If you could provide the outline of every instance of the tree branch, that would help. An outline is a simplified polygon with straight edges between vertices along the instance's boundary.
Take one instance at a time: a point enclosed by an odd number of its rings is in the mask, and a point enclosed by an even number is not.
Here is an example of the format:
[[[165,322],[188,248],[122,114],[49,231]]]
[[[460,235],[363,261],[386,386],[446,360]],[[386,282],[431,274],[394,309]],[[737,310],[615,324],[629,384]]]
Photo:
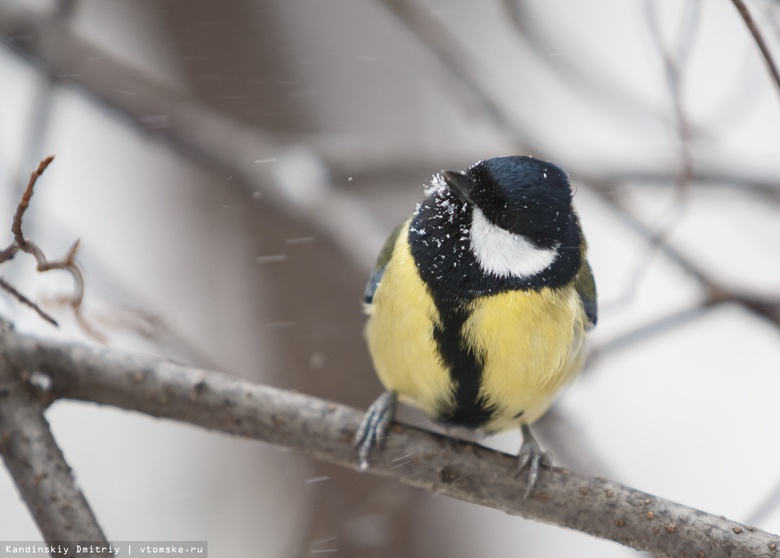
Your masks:
[[[484,77],[480,74],[481,66],[464,47],[462,41],[431,15],[430,11],[414,0],[382,0],[381,2],[415,37],[435,58],[446,71],[461,87],[448,90],[451,95],[457,95],[459,99],[479,108],[486,119],[499,131],[505,134],[519,152],[538,155],[547,151],[533,142],[527,132],[498,101],[493,93],[486,88]]]
[[[513,456],[395,423],[382,449],[375,454],[368,472],[406,484],[546,523],[552,523],[665,556],[776,556],[780,537],[635,490],[604,479],[588,477],[557,468],[543,474],[536,494],[528,500],[522,500],[524,482],[509,474],[516,462]],[[49,396],[95,402],[189,423],[209,429],[285,446],[317,459],[353,468],[357,462],[352,439],[363,412],[332,402],[276,388],[249,383],[230,376],[101,348],[46,341],[7,330],[0,337],[0,352],[15,371],[38,371],[50,380]]]
[[[330,185],[325,167],[314,153],[300,147],[281,144],[262,132],[214,110],[197,99],[146,76],[141,70],[118,60],[107,52],[84,40],[57,19],[45,17],[21,5],[0,2],[0,40],[31,61],[49,76],[79,88],[99,103],[121,115],[144,133],[167,140],[191,159],[210,169],[239,178],[245,195],[262,194],[264,200],[286,215],[302,219],[336,242],[354,261],[367,268],[372,264],[378,247],[384,239],[384,234],[351,197]],[[301,179],[301,169],[311,172]]]
[[[4,354],[0,353],[0,453],[20,493],[46,540],[106,543],[106,539],[84,496],[77,486],[70,469],[53,437],[43,413],[44,405],[40,397],[36,397],[29,383],[19,381],[20,372],[29,368],[21,369],[11,364]]]
[[[750,33],[760,52],[778,94],[780,94],[780,73],[769,48],[760,30],[753,19],[747,6],[743,0],[732,0],[733,4],[739,13]]]
[[[56,260],[49,260],[42,249],[33,241],[25,236],[23,230],[23,218],[29,207],[38,180],[54,159],[54,156],[49,156],[40,161],[38,166],[31,174],[26,188],[18,205],[13,218],[11,229],[14,239],[9,246],[0,251],[0,263],[10,260],[20,251],[32,255],[36,260],[38,272],[57,270],[67,271],[71,275],[74,285],[74,293],[64,299],[71,306],[75,317],[82,330],[96,340],[105,343],[107,339],[90,324],[84,315],[82,306],[84,295],[84,277],[80,267],[75,259],[80,242],[76,240],[71,246],[63,258]],[[47,313],[38,305],[5,280],[0,277],[0,287],[16,298],[22,303],[32,308],[44,319],[53,325],[58,326],[57,321]]]

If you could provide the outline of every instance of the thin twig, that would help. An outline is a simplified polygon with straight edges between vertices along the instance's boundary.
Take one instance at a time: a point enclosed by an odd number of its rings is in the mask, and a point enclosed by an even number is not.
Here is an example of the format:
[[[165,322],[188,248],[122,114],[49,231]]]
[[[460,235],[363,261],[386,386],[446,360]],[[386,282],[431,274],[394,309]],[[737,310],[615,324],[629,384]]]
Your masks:
[[[623,304],[634,299],[643,279],[647,277],[653,259],[660,251],[670,234],[683,217],[689,201],[691,185],[694,175],[693,162],[690,145],[691,135],[690,124],[684,107],[682,78],[684,65],[687,59],[694,34],[692,30],[699,18],[699,0],[689,0],[685,2],[686,14],[678,34],[678,41],[674,48],[669,48],[665,45],[657,17],[655,0],[646,0],[645,5],[648,24],[652,37],[663,61],[665,76],[671,102],[678,145],[678,162],[679,168],[673,180],[675,194],[670,206],[662,212],[663,217],[656,223],[647,239],[643,249],[638,251],[625,288],[616,301]]]
[[[25,236],[23,230],[23,218],[29,207],[38,180],[54,159],[53,155],[43,159],[31,174],[26,188],[18,205],[13,218],[11,230],[14,238],[13,242],[6,248],[0,252],[0,263],[13,258],[15,254],[21,251],[30,254],[35,258],[38,272],[45,272],[53,270],[61,270],[66,271],[71,275],[74,285],[73,293],[67,298],[67,302],[71,307],[77,322],[84,332],[99,342],[106,343],[106,337],[90,324],[83,312],[84,282],[83,273],[75,258],[80,244],[79,240],[75,240],[62,259],[56,260],[48,260],[42,249],[33,241]],[[53,325],[58,326],[57,322],[37,304],[24,295],[9,283],[0,278],[0,287],[13,296],[22,303],[34,309],[40,316]]]
[[[0,288],[1,288],[9,293],[21,303],[31,308],[42,318],[56,327],[59,326],[58,322],[37,304],[28,298],[11,284],[1,277],[0,278]]]
[[[403,23],[440,63],[461,87],[461,91],[467,93],[467,98],[460,94],[461,100],[470,99],[497,130],[507,135],[519,152],[538,155],[544,151],[531,140],[527,131],[520,126],[496,98],[495,94],[487,88],[485,77],[481,72],[480,65],[467,51],[460,40],[436,19],[431,15],[430,11],[414,0],[382,0],[382,4]],[[449,93],[459,93],[457,89],[450,89]]]
[[[647,224],[633,213],[624,199],[617,194],[618,188],[615,182],[609,179],[605,179],[595,175],[578,176],[581,181],[586,183],[593,192],[599,195],[599,199],[603,202],[632,230],[644,238],[652,238],[653,228]],[[663,255],[671,260],[678,267],[708,290],[713,287],[715,283],[706,271],[691,258],[686,255],[683,251],[668,243],[660,247]]]
[[[760,30],[753,19],[747,6],[743,0],[732,0],[733,4],[739,13],[760,51],[769,72],[778,94],[780,96],[780,73],[776,64],[773,56]]]
[[[448,32],[418,3],[413,0],[383,0],[383,2],[436,57],[449,72],[481,103],[485,114],[497,129],[505,133],[515,144],[518,149],[534,152],[537,156],[547,158],[548,154],[530,143],[523,130],[514,124],[502,107],[494,98],[494,93],[484,87],[472,61],[456,37]],[[766,305],[756,304],[760,297],[746,296],[726,288],[690,258],[677,249],[663,242],[666,232],[647,226],[631,212],[623,200],[616,195],[616,183],[580,169],[570,169],[572,176],[593,190],[603,195],[605,199],[627,223],[649,241],[654,251],[659,250],[700,283],[704,289],[706,300],[720,301],[729,299],[744,305],[749,309],[779,325],[777,308],[773,305],[766,311]],[[678,194],[684,197],[695,174],[688,143],[690,131],[682,106],[679,73],[672,74],[670,82],[673,87],[673,100],[677,117],[677,128],[681,143],[680,169],[675,178]],[[685,19],[688,23],[682,27],[676,50],[676,59],[685,60],[690,51],[690,38],[687,28],[698,20],[698,9],[692,9]],[[765,59],[774,66],[771,56],[766,51]],[[698,0],[694,0],[692,7],[698,8]],[[666,66],[674,72],[675,64]]]
[[[543,522],[552,523],[665,556],[750,556],[760,554],[775,557],[779,537],[599,478],[588,477],[557,468],[543,474],[534,497],[523,500],[524,481],[509,474],[516,462],[514,457],[467,442],[459,441],[395,423],[383,448],[372,456],[370,472],[402,483]],[[0,352],[16,370],[35,370],[47,375],[51,382],[50,396],[106,404],[280,445],[331,463],[354,468],[357,460],[351,440],[362,417],[362,411],[302,394],[251,383],[223,374],[194,369],[160,360],[93,347],[40,340],[8,330],[0,338]],[[400,455],[410,464],[406,467],[394,467]]]
[[[597,345],[591,346],[589,350],[589,358],[591,364],[606,355],[626,348],[647,340],[657,335],[670,334],[677,328],[689,324],[693,321],[705,315],[711,306],[706,303],[693,307],[675,311],[617,335],[613,338]]]
[[[661,247],[664,255],[699,284],[704,290],[703,307],[730,302],[740,305],[760,317],[765,319],[776,327],[780,328],[780,299],[734,288],[714,277],[680,249],[667,243]],[[610,180],[600,180],[592,176],[588,178],[590,188],[600,195],[602,201],[606,203],[625,224],[642,236],[649,237],[652,233],[652,229],[630,211],[623,200],[615,194],[615,188]]]
[[[557,21],[551,18],[547,23],[534,14],[533,7],[544,8],[544,4],[535,3],[524,0],[500,0],[514,37],[542,64],[555,71],[555,75],[561,80],[564,88],[577,92],[577,95],[588,95],[590,100],[607,107],[614,116],[623,122],[630,122],[634,126],[637,117],[651,119],[656,122],[655,107],[624,85],[623,81],[615,79],[616,74],[609,72],[601,60],[588,59],[586,49],[561,49],[560,36],[554,32]]]
[[[38,179],[48,167],[55,157],[52,155],[43,159],[35,170],[31,174],[27,186],[19,203],[13,218],[11,230],[14,236],[15,241],[20,250],[24,251],[28,251],[28,242],[23,233],[22,224],[24,215],[29,206]]]
[[[751,175],[723,168],[707,168],[702,165],[697,165],[692,178],[694,184],[714,190],[735,190],[741,193],[747,192],[755,196],[760,196],[763,200],[776,205],[780,205],[780,178],[776,179],[767,176]],[[613,170],[603,173],[603,180],[613,183],[638,183],[648,188],[665,187],[675,180],[675,174],[662,168],[642,169],[635,169]]]

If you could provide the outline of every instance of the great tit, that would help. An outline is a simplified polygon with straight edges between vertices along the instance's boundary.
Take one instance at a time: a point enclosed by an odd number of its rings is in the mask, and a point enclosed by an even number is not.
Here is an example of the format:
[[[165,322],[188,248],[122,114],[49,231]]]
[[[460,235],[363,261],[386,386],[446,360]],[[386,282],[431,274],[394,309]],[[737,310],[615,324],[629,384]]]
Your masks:
[[[523,155],[482,160],[462,172],[445,170],[434,176],[415,212],[393,231],[381,251],[365,292],[364,305],[368,318],[365,334],[377,375],[386,390],[369,409],[355,437],[360,469],[366,468],[370,449],[381,441],[395,411],[396,400],[419,408],[432,420],[493,433],[520,426],[523,437],[516,474],[529,467],[525,498],[532,492],[541,466],[551,466],[551,455],[543,453],[528,427],[550,407],[559,391],[575,377],[585,360],[585,332],[597,322],[597,298],[593,275],[586,257],[586,243],[572,203],[572,191],[565,171],[553,164]]]

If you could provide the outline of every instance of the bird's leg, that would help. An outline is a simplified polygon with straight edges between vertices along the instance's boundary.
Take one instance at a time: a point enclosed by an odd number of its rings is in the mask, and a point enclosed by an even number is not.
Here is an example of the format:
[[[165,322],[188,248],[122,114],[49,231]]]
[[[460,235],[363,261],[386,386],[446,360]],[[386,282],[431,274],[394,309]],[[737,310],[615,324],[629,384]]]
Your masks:
[[[355,435],[354,445],[358,450],[358,467],[361,472],[368,468],[368,455],[374,446],[381,446],[386,429],[393,420],[398,395],[393,391],[386,391],[380,395],[368,409]]]
[[[540,467],[552,468],[552,453],[543,451],[530,431],[530,427],[526,424],[522,424],[521,429],[523,440],[518,456],[518,466],[514,475],[518,477],[527,466],[528,472],[527,486],[524,495],[524,500],[529,497],[538,479]]]

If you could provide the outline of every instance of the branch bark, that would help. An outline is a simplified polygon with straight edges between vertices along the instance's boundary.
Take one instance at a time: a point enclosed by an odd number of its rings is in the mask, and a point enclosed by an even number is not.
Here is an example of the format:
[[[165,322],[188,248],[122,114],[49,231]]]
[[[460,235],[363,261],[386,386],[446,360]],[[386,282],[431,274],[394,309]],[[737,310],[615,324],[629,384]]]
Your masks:
[[[84,496],[78,487],[43,415],[44,404],[27,383],[19,380],[19,368],[11,364],[4,354],[0,353],[0,454],[29,510],[47,541],[72,541],[82,543],[96,543],[100,546],[106,546],[106,539]],[[71,552],[65,556],[76,556]]]
[[[535,520],[559,525],[663,556],[776,556],[780,537],[603,479],[584,476],[558,468],[543,473],[534,497],[523,501],[524,481],[509,474],[516,462],[513,456],[395,423],[382,449],[375,454],[368,472],[402,483]],[[9,329],[0,336],[0,351],[11,368],[21,375],[35,371],[51,380],[48,396],[94,402],[197,425],[209,429],[281,445],[312,457],[343,466],[354,467],[357,459],[351,442],[363,412],[339,404],[272,387],[254,384],[223,374],[101,348],[47,341],[17,333]]]

